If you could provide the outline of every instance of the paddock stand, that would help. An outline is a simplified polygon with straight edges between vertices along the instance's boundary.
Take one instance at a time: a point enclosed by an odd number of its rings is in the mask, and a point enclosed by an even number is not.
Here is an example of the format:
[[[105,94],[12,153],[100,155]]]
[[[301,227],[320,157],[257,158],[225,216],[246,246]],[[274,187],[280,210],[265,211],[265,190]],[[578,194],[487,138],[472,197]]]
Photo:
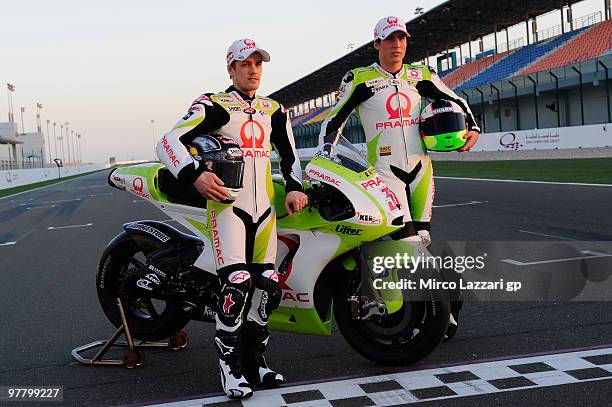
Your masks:
[[[189,337],[183,330],[169,338],[167,342],[146,342],[142,341],[134,342],[126,319],[124,310],[120,298],[116,298],[116,302],[121,316],[122,323],[108,340],[100,340],[89,343],[73,349],[71,352],[72,357],[79,363],[87,365],[113,365],[124,366],[129,369],[131,369],[141,365],[145,361],[144,352],[138,348],[165,348],[176,351],[183,349],[189,344]],[[128,347],[124,354],[122,359],[101,359],[109,350],[111,346],[124,347]],[[102,347],[92,359],[83,358],[80,353],[100,346]],[[123,332],[128,341],[116,341]]]

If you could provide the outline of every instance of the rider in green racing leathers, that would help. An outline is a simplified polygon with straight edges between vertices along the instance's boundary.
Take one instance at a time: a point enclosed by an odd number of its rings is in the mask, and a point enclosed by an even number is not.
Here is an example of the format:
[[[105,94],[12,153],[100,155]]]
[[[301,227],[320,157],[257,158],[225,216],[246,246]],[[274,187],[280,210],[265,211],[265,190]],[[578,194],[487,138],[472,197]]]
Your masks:
[[[324,145],[324,151],[331,152],[350,114],[354,111],[360,120],[365,134],[368,159],[376,168],[385,184],[391,187],[404,211],[404,221],[406,226],[398,237],[419,235],[426,245],[431,241],[429,233],[432,208],[434,197],[434,184],[432,163],[419,134],[420,111],[422,98],[450,100],[458,104],[465,112],[468,131],[466,145],[457,151],[469,151],[477,141],[480,130],[466,101],[458,96],[443,83],[433,69],[425,65],[409,65],[403,63],[409,36],[404,20],[391,16],[380,19],[374,31],[374,48],[378,51],[379,63],[353,69],[347,72],[341,82],[338,101],[322,125],[319,141]],[[451,326],[449,332],[456,328],[458,309],[455,305],[456,312],[451,315]]]

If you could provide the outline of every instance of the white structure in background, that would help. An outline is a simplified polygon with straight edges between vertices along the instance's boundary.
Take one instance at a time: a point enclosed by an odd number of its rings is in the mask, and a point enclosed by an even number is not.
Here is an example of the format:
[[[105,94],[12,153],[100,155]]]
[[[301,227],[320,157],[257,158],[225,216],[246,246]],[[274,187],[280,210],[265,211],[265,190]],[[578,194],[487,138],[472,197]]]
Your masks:
[[[17,157],[17,144],[22,143],[18,139],[17,123],[13,122],[5,122],[0,124],[0,144],[7,145],[8,147],[7,153],[1,152],[0,155],[0,161],[6,161],[6,164],[10,165],[11,162],[14,163],[13,166],[17,165],[17,168],[21,168],[19,166],[20,161],[18,159],[15,164],[15,157]]]
[[[16,149],[17,151],[17,161],[21,163],[21,168],[41,168],[46,166],[48,154],[45,140],[44,133],[40,132],[36,132],[20,134],[16,138],[23,144],[19,144]]]

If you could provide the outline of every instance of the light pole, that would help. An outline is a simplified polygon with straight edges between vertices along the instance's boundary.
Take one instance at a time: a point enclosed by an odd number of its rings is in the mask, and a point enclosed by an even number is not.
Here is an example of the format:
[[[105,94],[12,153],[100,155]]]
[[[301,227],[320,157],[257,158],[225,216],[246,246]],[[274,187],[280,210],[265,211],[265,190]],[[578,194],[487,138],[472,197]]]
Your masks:
[[[75,163],[78,162],[77,155],[76,145],[76,141],[75,137],[74,130],[71,130],[73,153],[73,158]]]
[[[15,85],[8,83],[7,84],[8,104],[8,111],[9,123],[13,123],[14,121],[13,104],[13,100],[12,95],[15,90]]]
[[[54,149],[55,154],[55,158],[58,158],[58,149],[56,133],[56,122],[53,122],[54,141],[55,147],[55,151]]]
[[[82,163],[81,146],[81,139],[82,135],[81,134],[77,134],[78,146],[79,158],[79,162]]]
[[[71,154],[71,150],[69,132],[69,127],[70,123],[69,122],[65,122],[66,131],[65,132],[66,137],[67,141],[67,151],[68,163],[72,162]]]
[[[51,164],[52,160],[51,148],[50,139],[49,127],[50,121],[49,119],[46,120],[47,128],[47,140],[48,150],[49,160],[49,164]]]
[[[63,124],[60,124],[60,137],[61,145],[62,157],[62,161],[65,161],[65,157],[64,140],[63,130],[64,126]]]
[[[155,160],[156,154],[156,147],[155,128],[155,120],[151,119],[150,121],[152,126],[153,145],[153,160]]]
[[[22,129],[22,133],[20,134],[25,134],[24,121],[23,114],[25,111],[25,107],[21,107],[20,109],[21,113]]]

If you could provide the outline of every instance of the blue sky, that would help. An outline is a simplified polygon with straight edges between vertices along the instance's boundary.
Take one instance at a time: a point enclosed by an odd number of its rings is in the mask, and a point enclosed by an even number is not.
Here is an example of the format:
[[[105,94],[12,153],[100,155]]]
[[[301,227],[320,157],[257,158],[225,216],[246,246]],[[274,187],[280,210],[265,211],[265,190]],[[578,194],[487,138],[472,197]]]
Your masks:
[[[6,81],[15,84],[14,104],[17,119],[20,123],[19,107],[25,106],[25,131],[35,131],[35,103],[43,103],[42,118],[57,122],[71,122],[71,128],[82,134],[83,157],[89,161],[102,162],[115,155],[118,159],[152,158],[153,130],[150,120],[155,120],[155,137],[160,138],[184,113],[190,102],[203,92],[223,90],[229,83],[225,68],[225,53],[232,40],[249,36],[270,52],[272,59],[264,68],[261,94],[268,94],[347,53],[349,43],[359,46],[370,40],[377,18],[388,15],[398,15],[408,20],[412,18],[415,6],[422,5],[426,11],[442,1],[422,2],[412,0],[400,2],[344,1],[314,1],[304,2],[276,1],[245,2],[110,0],[99,2],[64,0],[47,1],[13,0],[3,4],[0,19],[0,82],[2,90],[0,100],[0,121],[7,121]],[[579,17],[602,7],[603,1],[588,0],[575,9],[574,16]],[[542,29],[559,23],[552,16],[538,23]],[[7,156],[7,146],[0,146],[0,159]],[[520,28],[515,35],[524,35]]]

